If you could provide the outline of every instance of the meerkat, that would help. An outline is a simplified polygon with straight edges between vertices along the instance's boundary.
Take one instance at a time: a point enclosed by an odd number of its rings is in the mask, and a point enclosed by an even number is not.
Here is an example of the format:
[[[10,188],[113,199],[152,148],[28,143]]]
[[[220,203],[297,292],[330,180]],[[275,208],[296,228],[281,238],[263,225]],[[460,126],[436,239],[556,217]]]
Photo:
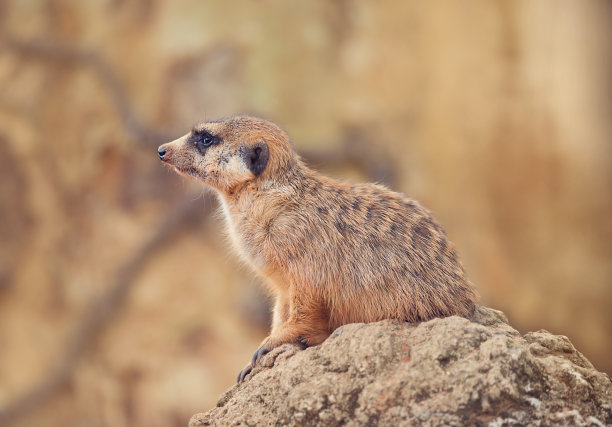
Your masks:
[[[238,253],[264,280],[274,300],[271,332],[254,354],[252,360],[238,375],[238,382],[242,382],[262,355],[285,343],[297,343],[306,347],[321,344],[338,326],[358,322],[372,322],[388,319],[416,322],[453,315],[468,316],[475,307],[478,295],[466,275],[453,245],[432,214],[417,202],[378,184],[357,184],[330,178],[308,168],[294,150],[287,134],[276,124],[260,118],[242,115],[198,123],[188,134],[157,148],[160,159],[181,174],[199,180],[216,191],[225,217],[229,236]]]

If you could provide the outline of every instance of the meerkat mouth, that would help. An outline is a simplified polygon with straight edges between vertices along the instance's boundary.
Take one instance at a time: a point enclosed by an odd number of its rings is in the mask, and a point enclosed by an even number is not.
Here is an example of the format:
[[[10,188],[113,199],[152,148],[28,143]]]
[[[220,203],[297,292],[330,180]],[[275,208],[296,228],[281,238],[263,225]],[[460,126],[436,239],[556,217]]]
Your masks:
[[[187,177],[191,177],[196,179],[201,180],[205,178],[205,174],[202,173],[196,169],[192,167],[188,167],[183,169],[176,166],[173,166],[174,170],[179,174]]]

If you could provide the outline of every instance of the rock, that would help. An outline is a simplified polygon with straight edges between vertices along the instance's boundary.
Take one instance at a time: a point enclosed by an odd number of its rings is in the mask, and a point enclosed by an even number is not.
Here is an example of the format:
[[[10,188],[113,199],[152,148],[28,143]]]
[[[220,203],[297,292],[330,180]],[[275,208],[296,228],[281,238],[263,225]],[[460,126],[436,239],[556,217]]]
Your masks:
[[[470,320],[454,316],[413,324],[390,320],[367,324],[349,324],[338,329],[320,346],[300,350],[297,346],[285,345],[267,354],[243,383],[234,386],[221,396],[216,408],[192,417],[189,426],[268,425],[476,425],[502,426],[521,425],[578,425],[603,426],[612,424],[612,383],[608,375],[597,371],[585,357],[577,351],[566,337],[553,335],[545,331],[531,332],[523,336],[510,326],[502,312],[480,307]]]

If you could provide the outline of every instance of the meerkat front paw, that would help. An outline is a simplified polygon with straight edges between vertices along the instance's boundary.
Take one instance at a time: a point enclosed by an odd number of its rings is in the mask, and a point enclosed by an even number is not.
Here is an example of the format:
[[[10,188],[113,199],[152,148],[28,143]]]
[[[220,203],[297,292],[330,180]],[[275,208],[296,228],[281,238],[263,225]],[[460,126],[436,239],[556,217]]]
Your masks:
[[[303,348],[320,344],[329,336],[330,332],[326,330],[309,325],[297,324],[290,322],[286,322],[280,326],[269,336],[262,342],[260,347],[254,353],[250,364],[240,371],[237,378],[238,383],[242,382],[245,378],[252,370],[258,362],[260,358],[275,348],[287,343],[299,344]]]

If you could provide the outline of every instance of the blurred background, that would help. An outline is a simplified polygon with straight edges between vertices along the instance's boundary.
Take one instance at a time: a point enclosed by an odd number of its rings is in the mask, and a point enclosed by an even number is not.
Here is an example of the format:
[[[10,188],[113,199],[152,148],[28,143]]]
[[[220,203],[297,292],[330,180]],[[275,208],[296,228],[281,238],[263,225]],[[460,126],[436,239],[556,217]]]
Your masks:
[[[605,1],[362,1],[356,0],[320,1],[0,0],[0,424],[20,426],[184,426],[192,414],[210,409],[251,356],[268,329],[268,305],[253,274],[238,263],[225,240],[214,196],[159,164],[156,145],[184,134],[195,121],[239,113],[252,113],[274,120],[286,129],[309,164],[330,175],[360,181],[380,181],[426,204],[446,228],[485,304],[504,311],[520,331],[544,329],[567,336],[601,371],[612,371],[612,3]]]

